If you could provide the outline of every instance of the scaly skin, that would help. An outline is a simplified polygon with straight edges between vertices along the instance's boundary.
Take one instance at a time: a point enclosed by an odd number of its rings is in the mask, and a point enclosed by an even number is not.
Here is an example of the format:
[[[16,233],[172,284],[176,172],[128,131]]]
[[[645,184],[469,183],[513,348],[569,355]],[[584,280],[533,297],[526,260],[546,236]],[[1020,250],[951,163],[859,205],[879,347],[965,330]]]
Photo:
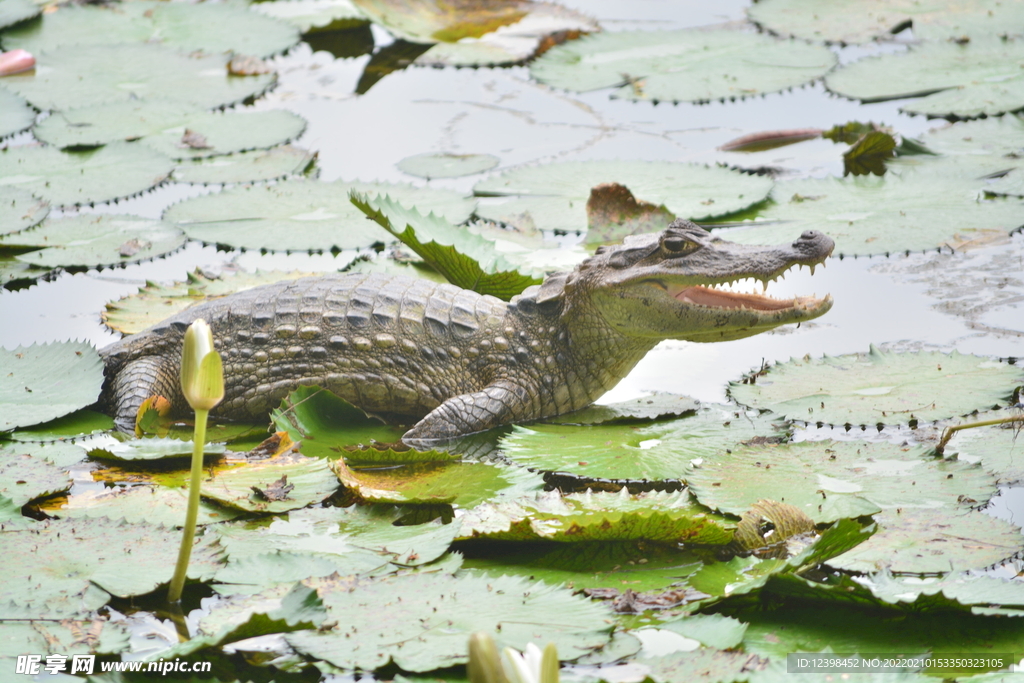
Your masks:
[[[103,349],[107,378],[100,404],[114,413],[119,429],[132,431],[139,405],[154,393],[168,398],[177,412],[187,409],[178,384],[181,344],[187,326],[199,317],[209,322],[224,363],[226,395],[213,414],[242,420],[263,417],[297,386],[320,385],[369,412],[419,420],[402,438],[409,443],[451,438],[506,424],[557,415],[585,407],[619,382],[661,339],[679,339],[704,342],[739,338],[822,315],[831,307],[831,297],[782,300],[751,294],[730,294],[712,286],[750,277],[769,282],[793,266],[819,264],[832,252],[833,240],[811,231],[789,246],[751,247],[729,243],[688,222],[678,220],[662,233],[627,238],[621,246],[604,248],[570,273],[555,274],[507,302],[452,286],[404,276],[332,274],[273,284],[198,304],[141,333]]]

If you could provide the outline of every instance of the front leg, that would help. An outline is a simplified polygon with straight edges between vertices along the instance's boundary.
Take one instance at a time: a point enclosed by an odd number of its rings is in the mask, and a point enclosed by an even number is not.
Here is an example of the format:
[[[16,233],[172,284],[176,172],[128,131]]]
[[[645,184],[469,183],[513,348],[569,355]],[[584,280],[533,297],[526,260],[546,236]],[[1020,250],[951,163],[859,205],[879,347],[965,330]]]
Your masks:
[[[414,447],[417,442],[451,439],[486,430],[518,420],[538,418],[535,400],[525,388],[506,382],[499,382],[481,391],[454,396],[448,399],[428,414],[403,435],[402,441]]]

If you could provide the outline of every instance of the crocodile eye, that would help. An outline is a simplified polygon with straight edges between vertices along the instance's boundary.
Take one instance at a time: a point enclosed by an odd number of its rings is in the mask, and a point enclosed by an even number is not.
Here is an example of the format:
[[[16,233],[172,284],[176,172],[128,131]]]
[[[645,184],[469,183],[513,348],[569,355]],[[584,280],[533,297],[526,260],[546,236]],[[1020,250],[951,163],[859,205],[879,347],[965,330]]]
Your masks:
[[[670,236],[662,240],[662,245],[665,250],[671,253],[680,254],[691,250],[697,245],[684,237],[676,236]]]

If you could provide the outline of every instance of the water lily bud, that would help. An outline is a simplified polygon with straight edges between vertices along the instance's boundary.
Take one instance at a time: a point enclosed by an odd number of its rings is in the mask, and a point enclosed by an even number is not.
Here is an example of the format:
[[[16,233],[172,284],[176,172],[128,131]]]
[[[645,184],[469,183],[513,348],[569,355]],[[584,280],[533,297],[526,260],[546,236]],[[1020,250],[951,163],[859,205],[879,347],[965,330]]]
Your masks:
[[[503,673],[498,651],[494,641],[487,633],[479,632],[470,636],[469,649],[469,660],[467,666],[467,670],[470,683],[508,683]]]
[[[220,403],[224,396],[223,370],[220,356],[214,349],[212,331],[204,319],[198,319],[186,330],[182,356],[180,377],[183,394],[192,408],[197,411],[208,411]]]

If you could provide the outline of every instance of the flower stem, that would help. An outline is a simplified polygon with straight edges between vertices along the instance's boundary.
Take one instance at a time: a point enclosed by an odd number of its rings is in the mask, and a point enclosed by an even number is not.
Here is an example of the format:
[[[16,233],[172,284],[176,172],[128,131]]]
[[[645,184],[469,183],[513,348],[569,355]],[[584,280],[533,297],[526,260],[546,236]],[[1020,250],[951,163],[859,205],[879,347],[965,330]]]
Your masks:
[[[191,467],[191,474],[186,519],[183,530],[182,541],[174,574],[170,584],[168,596],[168,602],[175,603],[180,600],[182,593],[194,540],[199,504],[205,440],[208,415],[209,410],[196,410],[193,442],[194,446]]]

